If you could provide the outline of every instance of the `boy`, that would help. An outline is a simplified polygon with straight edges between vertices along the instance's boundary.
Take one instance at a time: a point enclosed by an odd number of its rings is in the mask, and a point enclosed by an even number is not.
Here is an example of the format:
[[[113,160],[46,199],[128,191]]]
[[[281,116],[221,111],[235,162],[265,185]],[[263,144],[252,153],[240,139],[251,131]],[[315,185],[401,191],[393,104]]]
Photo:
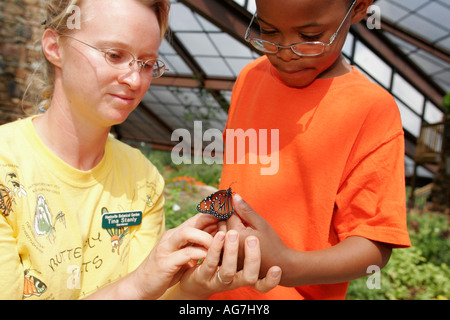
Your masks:
[[[344,299],[349,281],[367,274],[367,268],[372,265],[382,268],[388,261],[392,248],[411,246],[406,229],[404,170],[404,148],[403,131],[399,112],[394,100],[385,90],[374,84],[346,62],[341,53],[350,25],[362,20],[373,0],[286,0],[282,2],[274,0],[256,0],[257,10],[250,24],[259,23],[260,34],[252,35],[250,25],[245,39],[266,54],[243,69],[235,85],[226,129],[279,129],[278,151],[273,143],[266,148],[279,156],[279,171],[271,175],[261,175],[263,165],[249,164],[248,149],[244,164],[224,163],[221,184],[224,189],[233,183],[235,214],[227,221],[226,228],[237,230],[242,236],[252,234],[260,238],[264,269],[276,264],[281,267],[283,274],[280,285],[266,295],[244,288],[215,295],[215,299]]]

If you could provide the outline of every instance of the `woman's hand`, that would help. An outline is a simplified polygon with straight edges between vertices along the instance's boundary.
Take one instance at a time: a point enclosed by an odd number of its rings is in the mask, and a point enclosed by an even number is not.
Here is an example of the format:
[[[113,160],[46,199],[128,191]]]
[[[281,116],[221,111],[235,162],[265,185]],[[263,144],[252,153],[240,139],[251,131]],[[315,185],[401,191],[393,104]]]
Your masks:
[[[235,230],[231,230],[226,233],[219,231],[215,236],[209,249],[206,257],[202,263],[189,269],[181,278],[179,288],[180,292],[184,298],[193,299],[205,299],[215,293],[231,290],[244,286],[250,286],[261,292],[266,292],[274,288],[279,282],[281,278],[281,269],[276,266],[269,269],[266,275],[263,279],[259,279],[261,256],[259,241],[256,237],[250,236],[245,239],[243,268],[237,272],[237,268],[239,249],[239,235]],[[223,248],[223,255],[221,260],[221,254]]]
[[[213,236],[203,230],[207,229],[216,223],[216,219],[211,216],[202,214],[199,214],[187,220],[176,228],[166,231],[158,243],[141,265],[133,274],[135,287],[137,291],[138,296],[148,299],[155,299],[160,297],[171,286],[178,282],[185,270],[192,261],[197,261],[206,257],[208,250],[213,242]]]

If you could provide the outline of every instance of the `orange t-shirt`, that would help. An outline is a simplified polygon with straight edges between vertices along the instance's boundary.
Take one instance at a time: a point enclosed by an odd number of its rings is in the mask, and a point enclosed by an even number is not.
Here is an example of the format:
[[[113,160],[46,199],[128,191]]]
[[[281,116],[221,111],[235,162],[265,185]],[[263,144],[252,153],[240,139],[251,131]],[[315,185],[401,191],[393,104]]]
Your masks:
[[[395,247],[409,247],[410,241],[406,227],[404,159],[404,143],[403,130],[399,112],[393,97],[354,68],[352,72],[331,79],[316,79],[310,86],[300,89],[286,86],[279,78],[278,73],[264,56],[249,64],[242,72],[235,85],[224,138],[226,142],[221,187],[226,189],[232,184],[233,191],[237,193],[275,229],[287,246],[296,250],[307,251],[323,249],[334,245],[350,236],[358,236],[391,244]],[[243,288],[215,295],[212,299],[344,299],[348,282],[339,284],[306,286],[291,288],[279,286],[265,295],[250,288]],[[245,158],[238,159],[238,144],[236,138],[233,146],[227,137],[229,130],[242,129],[247,135]],[[276,135],[275,129],[279,132],[278,152],[271,135]],[[268,158],[253,154],[259,150],[262,155],[267,154],[272,163],[268,165]],[[258,140],[257,146],[250,141],[256,132]],[[229,154],[234,150],[234,161]],[[264,141],[270,141],[265,149]]]

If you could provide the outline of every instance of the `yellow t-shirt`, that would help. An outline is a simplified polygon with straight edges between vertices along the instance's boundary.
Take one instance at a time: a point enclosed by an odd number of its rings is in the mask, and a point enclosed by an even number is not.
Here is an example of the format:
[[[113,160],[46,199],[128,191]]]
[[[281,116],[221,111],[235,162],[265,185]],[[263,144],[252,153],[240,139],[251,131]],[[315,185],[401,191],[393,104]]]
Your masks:
[[[32,123],[32,117],[0,126],[0,245],[0,299],[78,299],[88,296],[101,287],[122,277],[136,268],[149,253],[164,232],[163,193],[164,180],[154,166],[137,150],[113,138],[107,140],[104,157],[96,167],[89,171],[80,171],[70,166],[53,154],[39,138]],[[123,226],[114,219],[106,220],[104,214],[116,213],[120,217],[128,218]],[[103,219],[113,224],[101,226]],[[139,222],[140,211],[142,218],[140,225],[131,225]]]

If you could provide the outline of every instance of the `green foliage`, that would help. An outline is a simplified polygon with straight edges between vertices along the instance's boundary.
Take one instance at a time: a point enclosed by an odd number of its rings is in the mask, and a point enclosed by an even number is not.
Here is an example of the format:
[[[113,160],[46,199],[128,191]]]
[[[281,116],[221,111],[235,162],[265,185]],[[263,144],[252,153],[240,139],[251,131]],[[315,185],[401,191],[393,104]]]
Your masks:
[[[170,152],[155,150],[148,153],[148,157],[153,164],[157,167],[159,171],[165,178],[167,180],[180,176],[192,177],[199,181],[209,185],[215,186],[217,187],[219,183],[222,169],[222,166],[217,164],[210,165],[206,164],[175,165],[172,161]]]
[[[171,178],[179,176],[183,176],[192,177],[201,182],[205,184],[210,185],[217,187],[219,183],[222,169],[222,165],[193,164],[188,165],[180,166],[175,167],[173,171],[167,174],[167,178]]]
[[[158,169],[165,179],[166,184],[164,192],[165,200],[165,205],[166,229],[174,228],[189,218],[198,213],[196,209],[197,204],[202,200],[199,194],[199,187],[202,185],[209,185],[217,187],[219,183],[222,167],[221,165],[194,164],[186,165],[176,165],[172,163],[170,152],[155,150],[141,150]]]
[[[450,114],[450,92],[449,92],[444,96],[442,106],[443,104],[443,106],[446,110],[446,114]]]
[[[166,168],[171,168],[173,165],[171,158],[171,154],[172,153],[163,151],[155,150],[145,150],[141,149],[141,153],[142,151],[144,155],[146,155],[149,160],[155,165],[160,173],[164,175],[165,173]]]
[[[408,216],[408,224],[412,247],[405,249],[394,249],[389,262],[385,268],[381,270],[381,289],[371,289],[365,284],[371,275],[351,282],[347,294],[347,299],[412,299],[416,300],[429,299],[450,299],[450,279],[449,256],[448,250],[449,246],[449,225],[447,217],[439,214],[411,212]]]
[[[413,211],[408,216],[408,223],[410,231],[410,236],[412,243],[419,247],[421,250],[422,254],[426,260],[437,265],[444,263],[450,266],[450,228],[447,215],[427,213],[420,214]]]
[[[190,188],[186,188],[186,191],[181,191],[181,188],[166,188],[165,191],[165,207],[164,205],[166,222],[165,221],[166,230],[171,229],[177,226],[189,218],[198,213],[196,209],[197,203],[201,200],[197,199],[198,195],[195,185]]]

